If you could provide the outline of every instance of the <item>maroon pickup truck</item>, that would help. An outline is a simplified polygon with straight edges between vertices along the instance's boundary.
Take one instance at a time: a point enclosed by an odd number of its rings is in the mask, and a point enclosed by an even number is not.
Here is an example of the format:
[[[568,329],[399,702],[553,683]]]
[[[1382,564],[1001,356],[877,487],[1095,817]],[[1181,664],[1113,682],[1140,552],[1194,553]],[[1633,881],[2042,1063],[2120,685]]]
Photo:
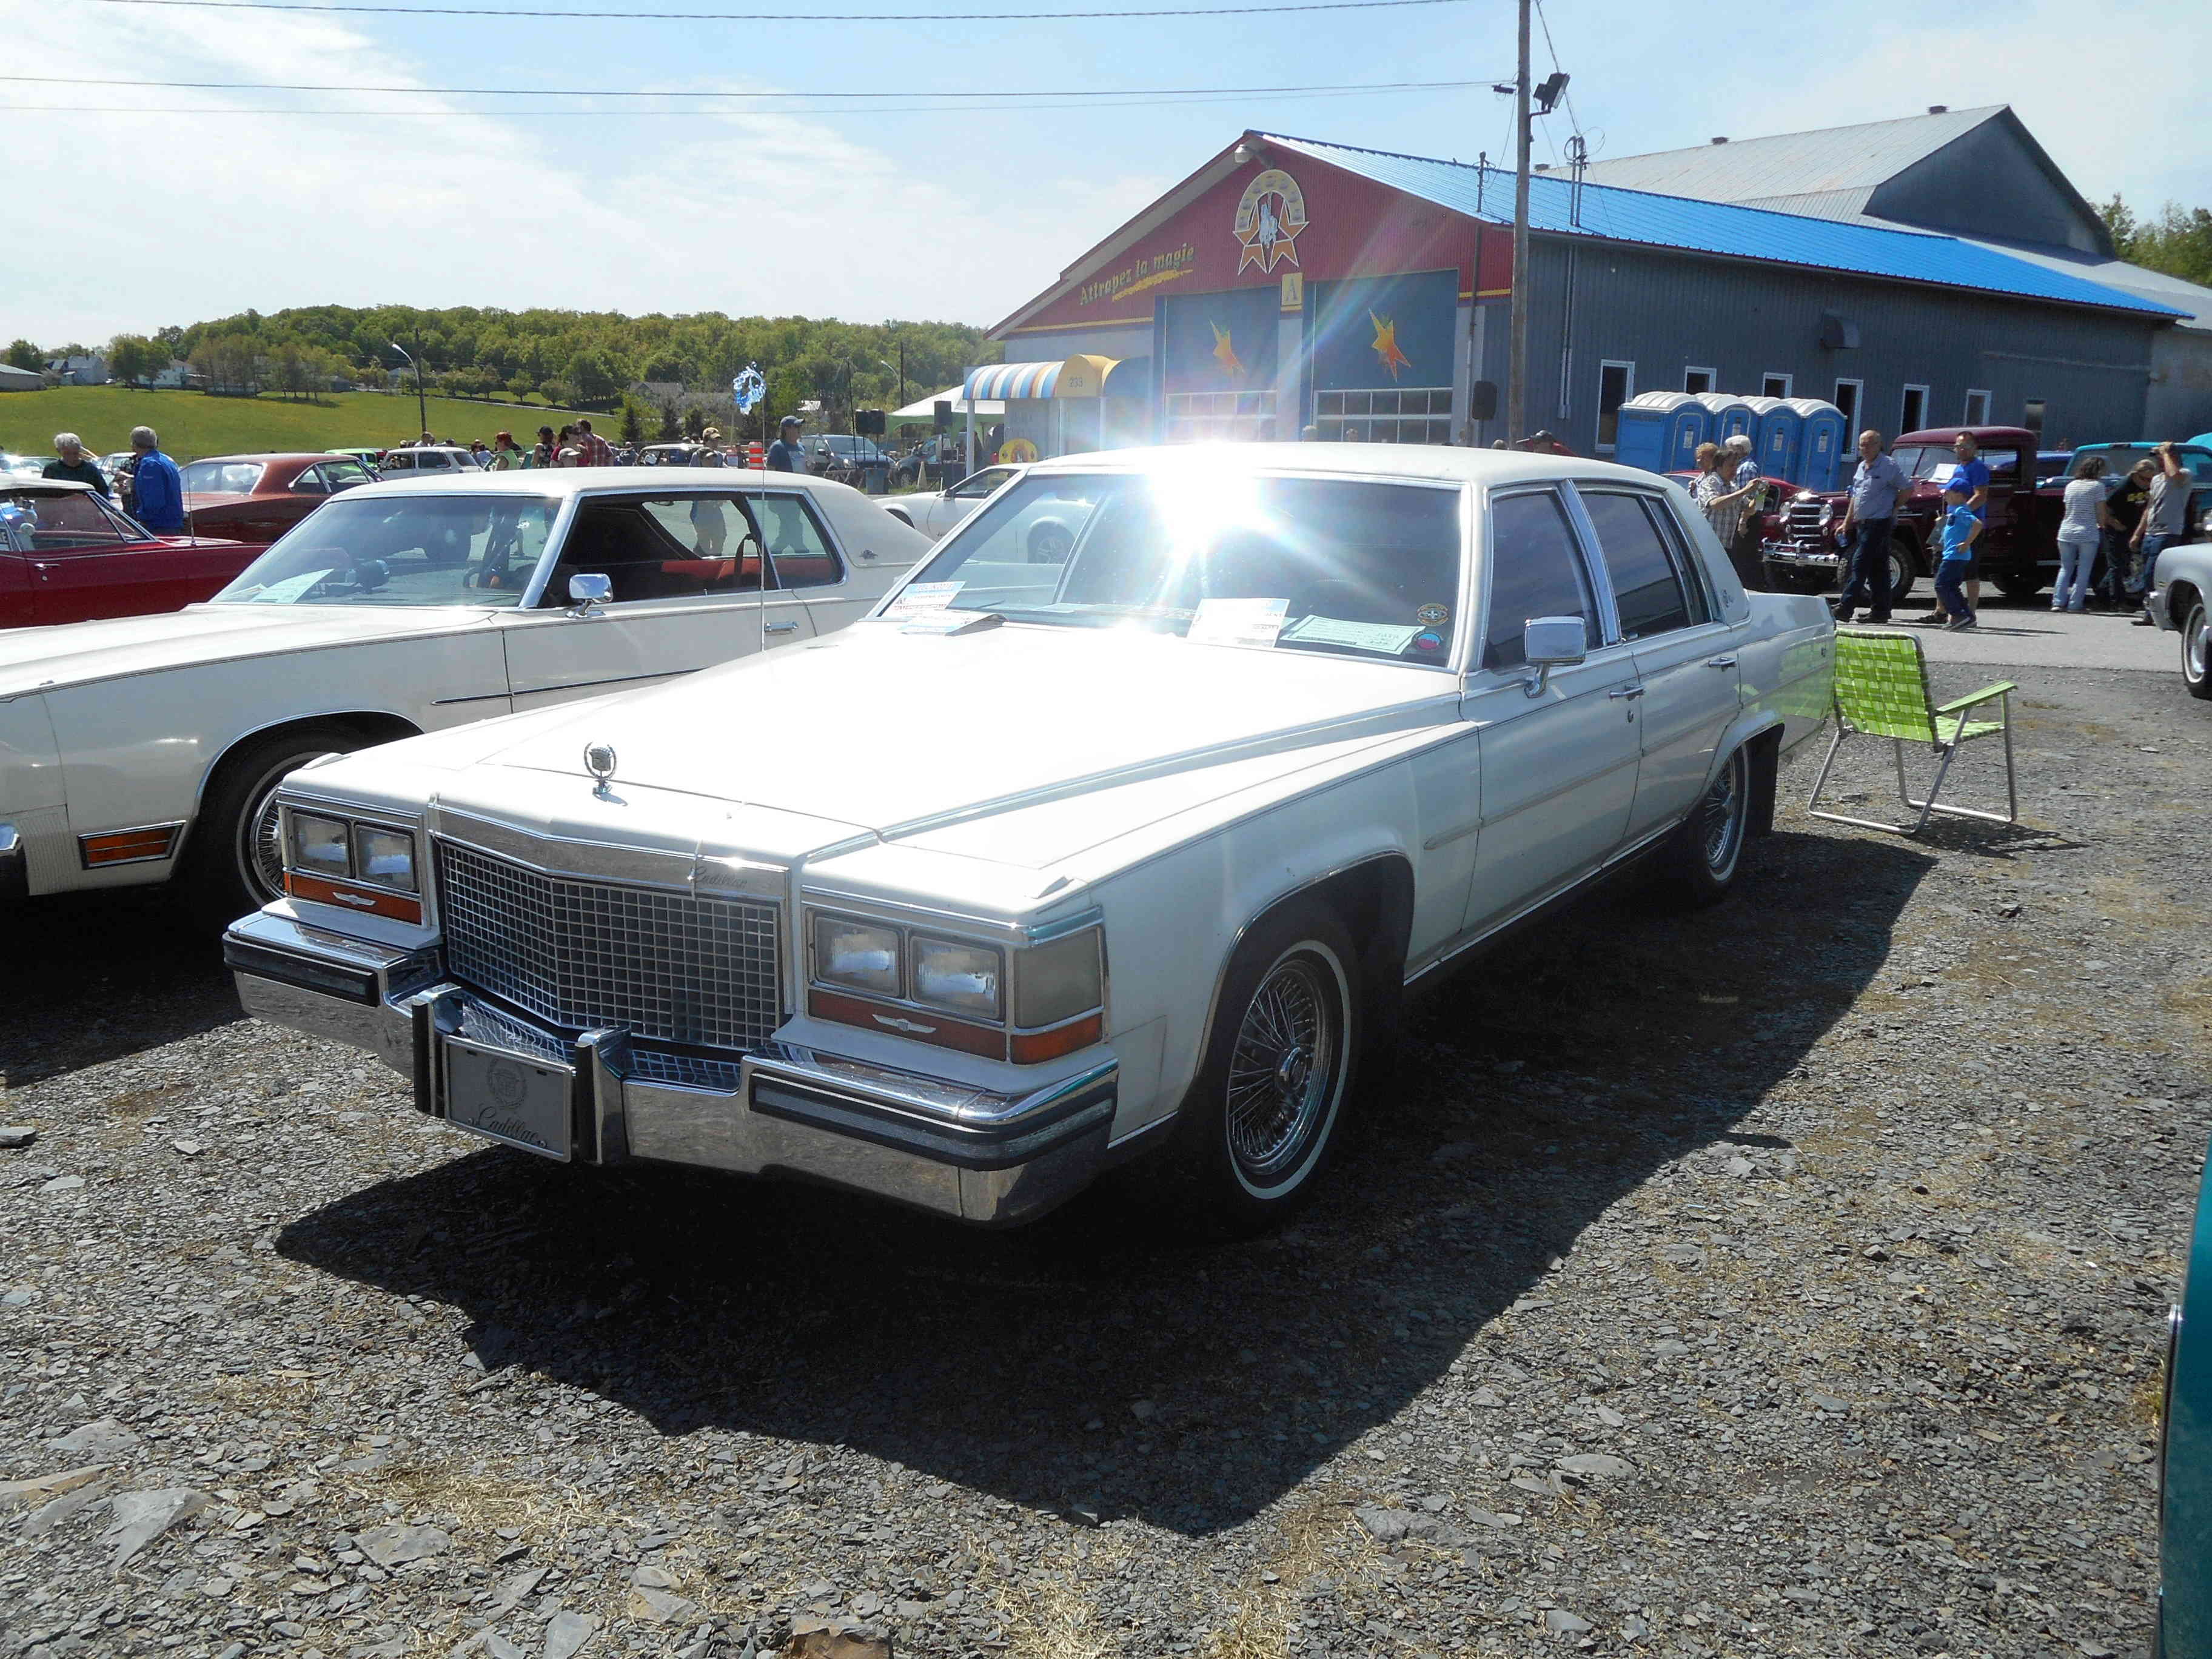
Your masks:
[[[1889,453],[1915,486],[1900,503],[1890,549],[1892,605],[1901,603],[1940,559],[1941,481],[1956,463],[1952,442],[1962,430],[1975,438],[1991,475],[1984,533],[1978,544],[1981,575],[2008,599],[2031,599],[2054,580],[2057,562],[2056,533],[2062,514],[2063,478],[2039,490],[2034,486],[2039,439],[2027,429],[1996,427],[1948,427],[1907,433],[1895,441]],[[1771,585],[1778,591],[1816,594],[1838,586],[1847,552],[1837,538],[1847,506],[1847,495],[1803,490],[1783,503],[1779,532],[1761,547],[1762,563]]]

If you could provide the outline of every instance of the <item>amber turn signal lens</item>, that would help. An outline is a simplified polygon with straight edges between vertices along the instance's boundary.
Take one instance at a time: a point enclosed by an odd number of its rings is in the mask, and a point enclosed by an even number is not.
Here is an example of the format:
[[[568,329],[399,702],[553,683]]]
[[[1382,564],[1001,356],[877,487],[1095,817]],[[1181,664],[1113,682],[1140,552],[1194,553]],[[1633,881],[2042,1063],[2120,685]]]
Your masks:
[[[139,860],[167,858],[178,833],[175,826],[162,826],[80,836],[80,851],[82,866],[87,868]]]
[[[1103,1036],[1103,1013],[1095,1013],[1048,1031],[1013,1035],[1011,1043],[1011,1058],[1015,1064],[1036,1064],[1072,1054],[1097,1043]]]
[[[422,921],[422,907],[419,899],[359,889],[297,871],[287,871],[284,878],[284,889],[289,896],[416,925]]]

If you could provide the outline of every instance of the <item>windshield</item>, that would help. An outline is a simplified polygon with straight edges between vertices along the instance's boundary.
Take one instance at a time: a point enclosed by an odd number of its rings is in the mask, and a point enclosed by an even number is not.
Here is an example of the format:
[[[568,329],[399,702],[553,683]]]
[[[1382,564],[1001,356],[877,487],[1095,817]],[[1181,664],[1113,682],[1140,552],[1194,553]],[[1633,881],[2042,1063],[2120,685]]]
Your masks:
[[[1242,477],[1193,470],[1156,474],[1033,475],[1011,486],[958,530],[917,576],[894,606],[901,616],[933,603],[1058,627],[1137,626],[1212,643],[1239,643],[1442,666],[1449,659],[1462,550],[1462,497],[1456,488],[1327,479]]]
[[[180,470],[182,489],[188,493],[250,494],[258,484],[264,467],[257,462],[201,461],[188,465]]]
[[[379,490],[336,496],[313,512],[214,598],[216,603],[243,604],[512,606],[519,602],[541,555],[560,503],[550,498],[517,496],[396,495]]]

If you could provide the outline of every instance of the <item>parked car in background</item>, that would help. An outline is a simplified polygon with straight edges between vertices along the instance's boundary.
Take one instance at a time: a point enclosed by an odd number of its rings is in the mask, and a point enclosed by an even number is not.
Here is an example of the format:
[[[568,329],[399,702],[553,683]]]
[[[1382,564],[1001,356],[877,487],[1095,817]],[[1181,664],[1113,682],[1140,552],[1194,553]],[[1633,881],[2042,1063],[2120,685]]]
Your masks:
[[[357,459],[320,453],[233,455],[192,461],[180,469],[187,520],[196,533],[230,536],[265,544],[274,541],[336,493],[376,481],[376,474]]]
[[[37,478],[42,476],[44,467],[58,458],[50,454],[37,455],[11,453],[0,453],[0,477],[25,478]]]
[[[380,460],[385,451],[376,447],[340,447],[326,451],[330,455],[347,457],[358,461],[374,473],[380,471]]]
[[[982,469],[950,487],[936,492],[921,492],[896,497],[886,502],[886,510],[907,521],[933,540],[942,538],[968,517],[1000,487],[1025,473],[1025,465],[996,465]]]
[[[465,475],[483,471],[475,457],[469,450],[457,447],[399,447],[387,451],[376,468],[383,478],[459,473]]]
[[[214,594],[264,550],[266,543],[185,535],[156,537],[90,485],[70,480],[0,479],[0,628],[10,629],[175,611]],[[47,648],[60,649],[54,635],[46,635]]]
[[[2154,1651],[2162,1659],[2212,1659],[2212,1158],[2208,1159],[2200,1185],[2192,1241],[2186,1258],[2181,1297],[2170,1315],[2170,1338],[2160,1421],[2160,1583]]]
[[[2039,489],[2054,484],[2062,488],[2069,477],[2072,465],[2075,458],[2075,452],[2071,450],[2039,450],[2035,459],[2036,487]]]
[[[2212,526],[2206,522],[2212,514],[2212,446],[2194,440],[2177,447],[2181,463],[2192,475],[2191,495],[2185,512],[2185,536],[2191,541],[2212,538]],[[2102,456],[2107,462],[2106,481],[2109,493],[2117,489],[2128,471],[2142,459],[2156,460],[2154,441],[2140,441],[2130,442],[2100,442],[2082,446],[2075,452],[2075,460],[2092,455]]]
[[[888,493],[892,458],[870,439],[850,434],[828,434],[811,436],[804,441],[811,472],[854,485],[871,494]]]
[[[109,453],[98,458],[98,465],[112,487],[125,463],[135,459],[135,453],[131,451]]]
[[[2057,531],[2063,507],[2061,485],[2038,489],[2033,481],[2037,453],[2035,434],[2023,428],[1949,427],[1906,433],[1897,439],[1889,453],[1915,485],[1900,506],[1891,543],[1892,605],[1903,602],[1917,580],[1929,577],[1940,558],[1942,485],[1957,463],[1953,441],[1962,430],[1973,436],[1991,475],[1984,534],[1978,541],[1981,576],[2009,599],[2032,599],[2054,578],[2057,564]],[[1844,551],[1837,537],[1848,505],[1848,492],[1796,491],[1787,501],[1779,532],[1760,550],[1769,580],[1779,591],[1818,594],[1839,585]]]
[[[2160,627],[2179,635],[2182,678],[2191,696],[2212,701],[2212,540],[2199,539],[2182,545],[2169,546],[2159,554],[2153,579],[2155,584],[2145,597],[2147,608]]]
[[[707,451],[708,446],[696,442],[673,441],[645,445],[638,453],[639,465],[687,466],[698,465],[701,458]]]
[[[178,613],[0,635],[0,888],[39,894],[185,880],[204,915],[226,921],[279,890],[273,793],[280,778],[310,759],[425,731],[602,694],[835,630],[867,610],[929,544],[854,490],[788,475],[598,468],[399,480],[334,496],[206,603]],[[793,710],[716,711],[702,705],[694,714],[731,732],[789,724]]]
[[[410,1079],[418,1108],[454,1127],[568,1163],[643,1159],[819,1179],[980,1224],[1034,1218],[1113,1164],[1142,1156],[1197,1225],[1242,1231],[1277,1221],[1314,1191],[1369,1059],[1389,1049],[1407,988],[1648,854],[1692,902],[1723,896],[1770,818],[1781,756],[1821,726],[1832,693],[1834,630],[1819,599],[1744,592],[1712,533],[1668,483],[1604,462],[1440,447],[1255,445],[1112,453],[1040,463],[990,499],[867,621],[842,635],[629,696],[397,744],[297,773],[278,792],[287,896],[232,926],[225,950],[250,1012],[361,1046]],[[1048,519],[1074,533],[1042,562],[1030,531]],[[775,724],[767,748],[748,743],[755,709]]]

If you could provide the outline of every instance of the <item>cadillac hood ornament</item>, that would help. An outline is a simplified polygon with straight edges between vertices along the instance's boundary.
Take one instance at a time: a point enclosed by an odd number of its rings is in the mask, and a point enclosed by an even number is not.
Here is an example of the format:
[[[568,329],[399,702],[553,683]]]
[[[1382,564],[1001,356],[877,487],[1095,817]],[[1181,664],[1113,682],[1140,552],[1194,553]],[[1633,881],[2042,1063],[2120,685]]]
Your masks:
[[[586,745],[583,751],[583,760],[586,771],[598,781],[592,794],[600,799],[613,799],[609,786],[615,774],[617,757],[614,746],[603,743],[592,743]]]

